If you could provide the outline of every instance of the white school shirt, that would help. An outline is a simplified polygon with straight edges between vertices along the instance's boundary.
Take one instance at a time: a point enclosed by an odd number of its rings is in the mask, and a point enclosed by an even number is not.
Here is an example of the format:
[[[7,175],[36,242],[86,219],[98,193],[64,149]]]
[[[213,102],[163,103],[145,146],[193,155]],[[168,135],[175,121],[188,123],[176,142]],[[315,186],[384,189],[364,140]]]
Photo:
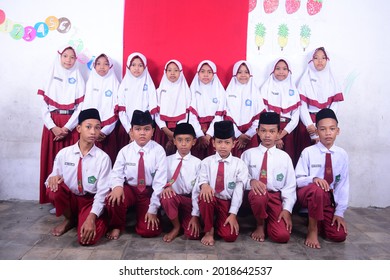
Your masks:
[[[173,190],[178,194],[192,194],[195,184],[199,175],[201,160],[194,156],[189,153],[189,154],[184,157],[183,160],[179,175],[175,181],[172,186]],[[167,181],[169,182],[172,178],[175,171],[181,159],[181,156],[177,150],[176,153],[167,157]],[[193,208],[197,207],[198,201],[193,195],[192,202]]]
[[[79,69],[78,61],[76,61],[73,67],[69,69],[64,68],[61,63],[61,54],[67,46],[59,49],[54,62],[49,71],[49,74],[47,79],[38,91],[38,95],[42,95],[43,99],[41,103],[41,112],[44,124],[49,130],[55,127],[56,125],[52,119],[50,112],[58,109],[61,110],[74,110],[72,115],[65,125],[65,127],[72,131],[78,125],[78,116],[84,99],[85,87],[85,82]]]
[[[78,142],[75,144],[64,148],[59,151],[55,158],[52,172],[48,177],[57,176],[61,176],[64,178],[64,182],[74,194],[81,196],[87,192],[95,194],[91,212],[99,216],[100,216],[103,211],[105,203],[105,198],[109,191],[108,180],[112,165],[109,157],[106,153],[96,146],[94,145],[88,153],[83,157],[79,148]],[[77,175],[78,165],[80,157],[82,157],[82,181],[84,193],[80,193],[78,190]],[[48,185],[48,178],[45,184]]]
[[[90,76],[86,84],[86,91],[83,106],[83,110],[91,108],[94,108],[98,110],[100,115],[102,128],[101,132],[108,136],[114,129],[118,119],[116,113],[118,106],[118,98],[117,96],[118,92],[119,82],[116,76],[113,68],[113,64],[110,58],[108,56],[110,68],[107,74],[103,77],[98,74],[95,68],[92,69]]]
[[[291,213],[297,198],[296,195],[296,181],[294,168],[290,156],[285,152],[273,146],[272,148],[268,149],[267,161],[267,190],[276,192],[280,190],[283,208]],[[241,159],[245,162],[248,167],[249,173],[249,178],[246,186],[246,190],[251,190],[250,181],[252,179],[259,180],[262,163],[264,155],[267,150],[261,143],[258,147],[251,148],[247,150],[241,155]]]
[[[329,185],[333,192],[336,206],[335,215],[343,217],[344,213],[348,206],[349,192],[349,160],[348,155],[344,149],[334,145],[328,150],[320,141],[316,144],[308,147],[304,149],[299,159],[295,170],[298,188],[302,188],[312,183],[315,177],[324,179],[325,163],[326,153],[330,152],[332,160],[333,182]]]
[[[126,66],[126,73],[118,89],[118,107],[119,113],[118,113],[120,121],[128,134],[131,128],[131,119],[135,110],[139,110],[143,111],[149,110],[153,119],[155,118],[155,114],[157,111],[157,97],[155,85],[149,73],[146,58],[143,54],[136,52],[129,55]],[[145,67],[143,72],[138,78],[132,75],[129,69],[131,61],[136,55],[142,60]]]
[[[138,164],[140,156],[139,152],[141,151],[145,152],[143,156],[145,169],[145,176],[146,186],[150,186],[153,188],[153,192],[150,201],[148,212],[152,214],[156,214],[160,206],[160,202],[159,197],[167,181],[167,165],[165,149],[155,141],[151,140],[143,147],[141,147],[134,141],[122,148],[118,154],[110,176],[110,181],[109,186],[113,189],[116,187],[123,187],[124,183],[133,186],[137,186],[138,174]]]
[[[230,154],[228,158],[222,159],[218,153],[217,153],[204,159],[201,163],[199,177],[193,192],[193,197],[198,201],[201,184],[209,184],[214,191],[219,162],[224,160],[224,181],[225,185],[224,190],[219,193],[215,193],[215,197],[225,200],[231,200],[231,205],[228,213],[237,214],[243,199],[244,188],[248,179],[248,169],[244,162],[241,159]],[[192,215],[195,216],[199,216],[199,208],[198,205],[193,208]]]

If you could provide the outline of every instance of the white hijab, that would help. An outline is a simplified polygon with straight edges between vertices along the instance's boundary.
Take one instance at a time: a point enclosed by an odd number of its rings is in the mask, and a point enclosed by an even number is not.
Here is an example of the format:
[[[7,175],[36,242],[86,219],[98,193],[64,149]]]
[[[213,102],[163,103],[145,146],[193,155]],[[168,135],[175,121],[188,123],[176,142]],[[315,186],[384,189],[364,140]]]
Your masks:
[[[259,115],[265,108],[263,101],[261,97],[259,87],[256,85],[252,75],[252,70],[250,65],[247,61],[241,60],[236,62],[233,68],[233,76],[226,90],[227,102],[226,101],[227,106],[226,119],[233,121],[237,126],[249,126],[252,122],[254,120],[259,117]],[[245,64],[249,70],[250,76],[249,82],[245,84],[241,84],[236,77],[239,67],[243,64]]]
[[[54,62],[51,68],[47,79],[42,88],[38,93],[43,96],[45,102],[49,105],[62,110],[72,110],[77,105],[83,102],[85,87],[85,81],[79,69],[78,62],[76,61],[73,67],[69,69],[64,68],[61,63],[61,55],[67,48],[71,48],[68,44],[65,47],[59,48]]]
[[[273,67],[270,74],[268,78],[264,83],[261,88],[261,95],[264,101],[264,104],[268,107],[268,111],[273,111],[279,114],[283,113],[286,114],[291,112],[296,109],[300,106],[300,97],[297,89],[292,79],[291,71],[289,66],[289,62],[284,58],[279,58],[273,63]],[[279,61],[285,61],[289,70],[287,78],[282,81],[277,80],[274,75],[274,71],[276,66]]]
[[[314,66],[313,62],[313,58],[318,48],[311,52],[310,59],[309,63],[298,84],[298,89],[300,94],[301,100],[305,101],[309,105],[314,106],[320,109],[328,107],[334,102],[343,100],[343,96],[341,88],[332,73],[330,64],[329,57],[325,68],[321,71],[317,71]]]
[[[102,54],[97,57],[94,62],[94,66],[92,70],[86,85],[86,90],[84,102],[83,109],[96,108],[99,112],[102,123],[102,126],[112,123],[116,120],[116,112],[118,104],[117,97],[119,82],[114,72],[112,60],[106,55],[102,53]],[[96,63],[98,58],[103,56],[108,59],[110,68],[107,74],[103,77],[98,74],[95,68]]]
[[[197,68],[197,72],[191,84],[190,88],[192,96],[190,110],[200,119],[201,123],[203,118],[205,121],[211,121],[215,115],[223,115],[225,110],[226,94],[225,90],[217,75],[217,71],[216,66],[212,61],[208,60],[204,60],[200,62]],[[213,79],[207,84],[202,83],[199,79],[199,75],[198,74],[201,68],[205,64],[210,66],[214,74]]]
[[[164,69],[164,73],[159,86],[157,90],[157,96],[158,108],[160,115],[160,119],[164,121],[179,121],[185,118],[191,101],[191,93],[189,87],[185,78],[183,72],[182,66],[180,62],[176,60],[171,60],[166,63]],[[180,75],[178,80],[174,83],[168,80],[165,71],[167,70],[167,66],[172,62],[175,63],[178,67],[180,71]]]
[[[121,83],[118,91],[119,105],[119,111],[125,111],[131,120],[134,110],[139,110],[144,111],[149,110],[152,115],[157,112],[157,103],[156,90],[155,85],[149,73],[147,65],[147,59],[143,54],[138,52],[134,52],[128,56],[126,66],[126,73]],[[139,57],[142,61],[145,67],[143,73],[138,77],[133,76],[129,69],[131,62],[135,57]]]

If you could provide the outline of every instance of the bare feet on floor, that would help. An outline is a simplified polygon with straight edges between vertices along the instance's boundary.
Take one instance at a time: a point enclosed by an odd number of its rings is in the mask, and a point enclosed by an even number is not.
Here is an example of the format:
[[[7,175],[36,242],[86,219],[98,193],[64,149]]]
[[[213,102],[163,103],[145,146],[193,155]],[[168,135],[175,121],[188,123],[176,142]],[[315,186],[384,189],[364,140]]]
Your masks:
[[[318,232],[317,221],[312,218],[309,217],[308,232],[305,242],[305,245],[311,248],[320,249],[321,247],[321,246],[318,239]]]
[[[213,246],[215,242],[214,237],[214,228],[213,228],[208,232],[206,232],[204,236],[201,240],[201,243],[206,246]]]
[[[260,242],[264,242],[265,238],[265,232],[264,225],[258,225],[255,231],[252,232],[251,237],[254,240]]]
[[[60,236],[69,230],[74,227],[74,223],[70,220],[65,218],[65,220],[63,222],[52,229],[52,235],[56,236]]]
[[[120,232],[120,229],[112,229],[111,231],[107,232],[106,237],[109,239],[113,240],[117,240],[119,238],[121,230]]]
[[[170,242],[174,240],[178,235],[180,231],[180,227],[176,228],[174,227],[170,232],[164,235],[163,240],[164,241],[169,243]]]

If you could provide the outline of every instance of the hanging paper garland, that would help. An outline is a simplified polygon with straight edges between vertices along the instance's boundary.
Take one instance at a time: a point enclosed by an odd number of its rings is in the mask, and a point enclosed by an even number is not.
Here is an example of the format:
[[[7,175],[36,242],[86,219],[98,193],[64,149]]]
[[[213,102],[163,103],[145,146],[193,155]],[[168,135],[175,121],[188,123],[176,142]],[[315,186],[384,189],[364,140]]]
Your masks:
[[[30,42],[37,38],[43,38],[47,36],[50,31],[57,30],[59,33],[64,34],[68,32],[71,28],[71,23],[69,19],[65,17],[58,18],[54,16],[50,16],[45,19],[45,21],[36,23],[32,26],[28,26],[24,27],[22,24],[16,23],[6,17],[6,15],[4,11],[0,9],[0,32],[4,32],[9,33],[12,38],[16,40],[24,39],[26,42]]]

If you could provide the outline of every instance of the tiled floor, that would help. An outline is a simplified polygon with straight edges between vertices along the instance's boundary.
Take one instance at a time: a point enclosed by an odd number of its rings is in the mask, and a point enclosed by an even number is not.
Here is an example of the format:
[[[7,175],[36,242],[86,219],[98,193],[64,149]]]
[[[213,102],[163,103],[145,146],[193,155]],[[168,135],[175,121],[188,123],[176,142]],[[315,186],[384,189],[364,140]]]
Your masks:
[[[390,208],[381,209],[371,208],[351,208],[346,211],[346,218],[349,234],[345,243],[333,243],[320,239],[322,246],[321,250],[308,248],[303,244],[306,230],[306,218],[293,214],[294,227],[290,242],[286,244],[277,244],[267,240],[262,243],[255,242],[249,236],[253,225],[250,217],[240,218],[241,230],[238,240],[233,243],[227,243],[217,239],[215,246],[211,247],[204,246],[198,241],[187,240],[179,237],[169,244],[163,242],[161,237],[149,239],[140,238],[134,233],[134,229],[130,223],[125,233],[116,241],[104,239],[95,246],[85,247],[78,245],[75,228],[71,230],[62,236],[56,238],[50,234],[50,230],[63,219],[49,214],[50,205],[40,205],[36,202],[28,201],[0,201],[0,260],[16,260],[20,259],[31,260],[49,260],[53,259],[70,260],[76,259],[89,260],[122,260],[131,259],[146,260],[160,259],[201,260],[241,259],[252,260],[258,259],[275,260],[291,259],[296,260],[331,260],[335,259],[352,260],[390,260]]]

